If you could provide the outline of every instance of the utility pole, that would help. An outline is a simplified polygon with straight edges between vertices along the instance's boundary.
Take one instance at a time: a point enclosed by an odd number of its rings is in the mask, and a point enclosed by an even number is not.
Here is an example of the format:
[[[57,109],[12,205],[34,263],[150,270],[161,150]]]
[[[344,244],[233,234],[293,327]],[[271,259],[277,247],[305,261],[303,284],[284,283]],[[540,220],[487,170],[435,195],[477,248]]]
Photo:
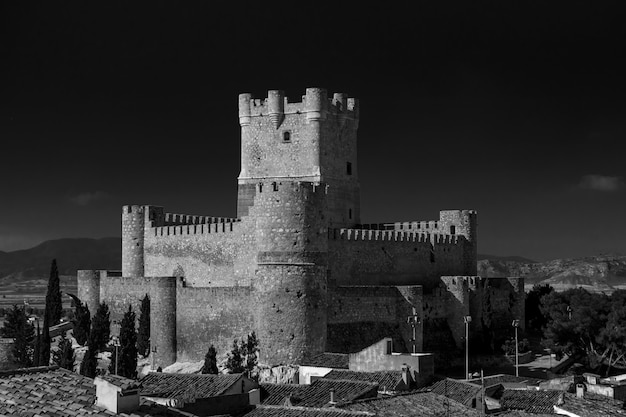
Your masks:
[[[514,326],[515,332],[515,373],[516,377],[519,377],[519,361],[518,354],[519,356],[518,347],[518,329],[520,320],[516,319],[514,319],[512,323],[513,328]]]
[[[468,315],[463,317],[463,319],[465,324],[465,328],[466,350],[466,356],[465,379],[468,380],[469,378],[469,324],[471,323],[472,319],[470,315]]]

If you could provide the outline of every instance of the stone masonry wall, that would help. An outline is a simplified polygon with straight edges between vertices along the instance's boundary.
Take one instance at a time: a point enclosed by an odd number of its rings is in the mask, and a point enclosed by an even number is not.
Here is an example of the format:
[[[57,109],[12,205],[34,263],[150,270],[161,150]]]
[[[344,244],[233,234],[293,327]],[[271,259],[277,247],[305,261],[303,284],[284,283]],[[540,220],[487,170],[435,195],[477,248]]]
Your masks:
[[[466,242],[464,238],[444,235],[425,235],[408,232],[365,230],[335,229],[331,234],[329,242],[329,267],[331,278],[336,280],[339,285],[423,285],[426,292],[439,285],[439,276],[464,273],[464,254]]]
[[[188,286],[204,287],[211,286],[220,287],[242,285],[250,285],[250,277],[254,274],[255,258],[254,224],[253,219],[245,218],[244,221],[193,225],[153,227],[146,230],[145,245],[145,271],[147,276],[173,276],[184,277]]]
[[[105,276],[107,277],[101,277],[100,284],[100,302],[105,302],[109,307],[111,321],[117,320],[121,321],[123,314],[127,311],[130,304],[138,319],[140,309],[141,301],[145,295],[150,293],[150,279],[143,277],[133,277],[135,278]]]
[[[176,325],[177,331],[177,361],[198,361],[203,359],[210,345],[214,345],[218,354],[218,359],[230,351],[234,339],[246,338],[253,330],[254,321],[251,309],[250,295],[251,291],[250,287],[195,288],[185,287],[179,284],[177,291]]]

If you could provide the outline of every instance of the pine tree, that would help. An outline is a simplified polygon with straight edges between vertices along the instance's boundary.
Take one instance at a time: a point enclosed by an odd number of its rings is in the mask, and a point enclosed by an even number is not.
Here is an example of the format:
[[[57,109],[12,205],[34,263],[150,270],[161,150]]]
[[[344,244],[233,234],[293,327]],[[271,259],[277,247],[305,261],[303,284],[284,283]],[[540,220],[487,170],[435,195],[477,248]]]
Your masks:
[[[15,339],[13,345],[11,352],[13,362],[23,367],[30,367],[33,363],[33,343],[35,338],[34,327],[29,323],[24,307],[20,308],[15,304],[12,310],[8,311],[5,317],[4,327],[0,328],[0,333],[3,337]]]
[[[121,323],[120,334],[119,363],[118,361],[118,375],[133,379],[135,379],[137,375],[137,332],[135,326],[135,314],[132,310],[132,306],[129,305],[129,310],[125,313]]]
[[[83,345],[88,341],[91,324],[91,316],[87,305],[83,304],[79,298],[72,294],[68,293],[69,296],[73,298],[75,308],[74,319],[72,320],[73,326],[73,334],[78,344]]]
[[[244,358],[242,354],[243,343],[235,339],[232,346],[231,351],[227,357],[227,361],[225,366],[229,373],[241,373],[245,371],[244,364]]]
[[[60,282],[56,259],[53,259],[52,261],[46,297],[46,312],[48,315],[48,327],[59,324],[63,313],[62,301],[60,287]]]
[[[142,300],[139,319],[138,339],[137,344],[138,353],[145,357],[149,355],[150,351],[150,300],[147,293]]]
[[[218,374],[217,359],[217,353],[215,348],[212,343],[205,356],[204,364],[201,370],[201,374]]]
[[[57,365],[62,368],[74,371],[75,354],[72,345],[71,340],[67,338],[65,334],[63,334],[57,349],[53,351],[53,363]]]
[[[92,321],[90,335],[93,339],[95,346],[99,351],[103,351],[105,349],[110,337],[110,326],[111,326],[109,309],[107,303],[102,302],[99,306],[97,311]]]

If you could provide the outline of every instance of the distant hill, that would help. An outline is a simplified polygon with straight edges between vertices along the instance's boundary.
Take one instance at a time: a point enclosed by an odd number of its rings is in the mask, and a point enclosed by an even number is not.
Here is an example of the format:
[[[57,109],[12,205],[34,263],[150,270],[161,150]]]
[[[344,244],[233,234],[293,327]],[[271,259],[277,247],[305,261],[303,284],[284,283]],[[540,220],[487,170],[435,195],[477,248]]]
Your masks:
[[[482,254],[478,254],[477,259],[478,261],[483,260],[506,261],[511,261],[525,263],[535,263],[535,261],[531,260],[530,259],[518,256],[499,256]]]
[[[582,287],[592,291],[609,293],[617,289],[626,289],[626,256],[616,255],[612,256],[601,256],[566,259],[560,259],[544,262],[521,262],[513,260],[489,259],[478,260],[478,275],[486,277],[493,277],[516,276],[524,277],[527,289],[538,283],[551,285],[558,291],[563,291],[572,288]]]
[[[121,238],[115,237],[98,239],[80,238],[69,238],[46,241],[35,247],[28,249],[10,252],[0,252],[0,279],[11,277],[16,279],[38,277],[49,277],[51,260],[56,258],[60,275],[76,275],[77,269],[112,269],[117,270],[121,269]]]

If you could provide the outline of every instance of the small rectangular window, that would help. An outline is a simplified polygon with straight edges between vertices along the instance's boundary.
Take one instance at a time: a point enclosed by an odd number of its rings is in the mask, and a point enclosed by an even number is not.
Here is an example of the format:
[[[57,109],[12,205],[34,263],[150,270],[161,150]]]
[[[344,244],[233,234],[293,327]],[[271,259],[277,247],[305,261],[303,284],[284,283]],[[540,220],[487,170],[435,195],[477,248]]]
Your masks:
[[[349,213],[349,219],[352,219],[352,209],[349,209],[348,215]]]
[[[351,162],[347,162],[347,175],[352,175],[352,166]]]
[[[291,136],[289,131],[285,131],[284,133],[283,131],[283,142],[291,142]]]

